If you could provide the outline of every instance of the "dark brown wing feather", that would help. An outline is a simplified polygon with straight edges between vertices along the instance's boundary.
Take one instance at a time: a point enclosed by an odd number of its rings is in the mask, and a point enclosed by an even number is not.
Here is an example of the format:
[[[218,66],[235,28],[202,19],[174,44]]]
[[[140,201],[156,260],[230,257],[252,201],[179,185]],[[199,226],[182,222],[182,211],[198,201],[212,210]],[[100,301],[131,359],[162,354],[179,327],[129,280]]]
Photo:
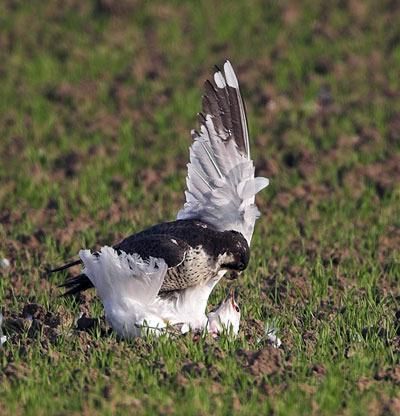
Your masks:
[[[221,81],[218,84],[215,79],[206,81],[204,88],[204,94],[202,104],[202,108],[204,116],[211,115],[214,127],[219,137],[223,140],[228,140],[233,139],[241,152],[249,159],[249,143],[247,125],[247,120],[244,102],[241,96],[240,90],[237,81],[230,63],[226,62],[224,66],[225,72],[218,69],[216,74]],[[232,83],[232,75],[236,82]],[[201,118],[200,123],[205,125]],[[231,71],[228,76],[227,71]]]

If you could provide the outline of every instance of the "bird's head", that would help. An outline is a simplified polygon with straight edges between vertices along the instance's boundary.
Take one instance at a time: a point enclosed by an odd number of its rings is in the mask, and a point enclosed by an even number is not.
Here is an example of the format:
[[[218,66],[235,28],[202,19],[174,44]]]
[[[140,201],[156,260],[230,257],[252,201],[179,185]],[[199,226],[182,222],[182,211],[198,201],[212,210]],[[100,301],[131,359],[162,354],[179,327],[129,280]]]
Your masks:
[[[250,253],[249,247],[247,241],[241,233],[236,231],[230,230],[232,231],[224,231],[223,236],[224,242],[222,252],[218,259],[221,269],[225,269],[231,271],[230,275],[236,277],[237,277],[239,273],[245,269],[249,263]]]
[[[217,336],[222,333],[224,329],[229,332],[230,330],[235,335],[237,335],[239,330],[241,312],[236,299],[236,295],[235,290],[231,289],[226,299],[213,311],[209,313],[208,318],[208,330],[213,336]]]

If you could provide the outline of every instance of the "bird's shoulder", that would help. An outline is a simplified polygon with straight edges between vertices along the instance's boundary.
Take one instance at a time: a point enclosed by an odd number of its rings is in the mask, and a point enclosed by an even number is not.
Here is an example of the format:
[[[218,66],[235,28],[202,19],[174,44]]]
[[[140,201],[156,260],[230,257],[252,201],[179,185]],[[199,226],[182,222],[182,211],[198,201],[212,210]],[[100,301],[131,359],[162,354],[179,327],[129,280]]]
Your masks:
[[[175,220],[177,221],[166,222],[157,224],[135,234],[133,234],[126,238],[114,247],[116,248],[123,249],[122,247],[136,245],[138,241],[153,241],[156,243],[164,243],[169,244],[169,239],[175,239],[180,246],[187,246],[194,247],[206,245],[210,242],[216,240],[221,233],[215,230],[207,224],[203,222],[195,220]]]
[[[147,259],[151,257],[164,259],[169,268],[178,266],[184,259],[186,253],[191,247],[183,240],[167,234],[157,234],[154,233],[146,235],[131,235],[113,247],[118,251],[123,251],[129,254],[135,253],[140,255],[142,258]]]
[[[169,267],[174,267],[182,261],[186,253],[191,249],[200,249],[207,255],[213,257],[218,255],[230,246],[232,235],[228,232],[223,232],[216,230],[208,224],[202,221],[189,219],[191,220],[179,220],[157,224],[146,229],[138,233],[130,235],[114,247],[115,249],[122,250],[128,253],[136,252],[143,257],[160,257],[165,259]]]

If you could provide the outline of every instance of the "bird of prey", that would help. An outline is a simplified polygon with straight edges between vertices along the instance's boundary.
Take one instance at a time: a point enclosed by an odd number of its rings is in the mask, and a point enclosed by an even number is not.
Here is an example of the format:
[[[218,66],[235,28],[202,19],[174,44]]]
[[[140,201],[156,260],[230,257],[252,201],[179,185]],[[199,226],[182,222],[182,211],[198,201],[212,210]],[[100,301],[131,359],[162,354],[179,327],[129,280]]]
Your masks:
[[[82,273],[65,281],[66,295],[72,295],[94,286],[104,306],[106,319],[117,333],[125,337],[140,335],[140,327],[145,324],[155,328],[163,328],[167,325],[183,324],[194,330],[207,328],[208,320],[206,309],[209,296],[215,286],[223,276],[237,277],[248,265],[250,256],[250,245],[256,220],[260,214],[255,204],[255,195],[269,183],[267,178],[255,177],[255,169],[250,156],[249,137],[244,103],[242,99],[237,78],[230,62],[226,60],[222,70],[217,68],[212,80],[206,81],[201,112],[198,116],[201,129],[191,131],[193,142],[190,148],[190,162],[188,166],[186,200],[175,221],[160,223],[128,237],[112,247],[107,246],[96,252],[81,250],[79,254],[80,259],[53,270],[59,271],[78,264],[83,264]],[[210,326],[217,328],[216,320],[226,321],[221,310],[212,316]]]

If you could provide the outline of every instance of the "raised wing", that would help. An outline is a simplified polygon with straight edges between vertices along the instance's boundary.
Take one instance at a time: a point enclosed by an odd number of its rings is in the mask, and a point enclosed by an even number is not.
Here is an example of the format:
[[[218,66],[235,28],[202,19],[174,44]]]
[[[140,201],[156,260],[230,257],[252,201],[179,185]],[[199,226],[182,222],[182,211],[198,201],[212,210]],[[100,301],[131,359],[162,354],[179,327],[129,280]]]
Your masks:
[[[268,178],[254,177],[254,166],[250,156],[249,139],[245,109],[241,95],[237,78],[230,62],[225,61],[223,73],[220,69],[215,72],[213,80],[205,82],[205,94],[203,98],[203,112],[199,114],[200,132],[192,130],[192,137],[194,141],[190,149],[190,162],[188,166],[186,201],[183,208],[178,212],[177,219],[196,219],[206,222],[220,231],[233,230],[241,232],[250,244],[256,220],[260,214],[255,204],[255,196],[258,192],[269,184]]]

